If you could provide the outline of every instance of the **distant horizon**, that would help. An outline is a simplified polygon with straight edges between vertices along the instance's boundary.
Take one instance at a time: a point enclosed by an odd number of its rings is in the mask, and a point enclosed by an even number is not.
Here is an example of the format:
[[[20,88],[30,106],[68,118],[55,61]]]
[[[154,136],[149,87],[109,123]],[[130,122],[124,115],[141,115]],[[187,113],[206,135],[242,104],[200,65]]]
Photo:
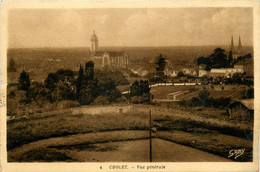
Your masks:
[[[225,47],[230,47],[230,45],[175,45],[177,46],[173,45],[175,46],[105,46],[99,47],[99,49],[110,48],[159,48],[182,47],[217,47],[215,48],[220,47],[218,48]],[[76,48],[89,49],[90,51],[90,47],[76,46],[72,46],[70,47],[9,47],[6,49],[61,49]],[[255,47],[252,45],[242,45],[242,47]],[[235,44],[235,48],[237,47]]]

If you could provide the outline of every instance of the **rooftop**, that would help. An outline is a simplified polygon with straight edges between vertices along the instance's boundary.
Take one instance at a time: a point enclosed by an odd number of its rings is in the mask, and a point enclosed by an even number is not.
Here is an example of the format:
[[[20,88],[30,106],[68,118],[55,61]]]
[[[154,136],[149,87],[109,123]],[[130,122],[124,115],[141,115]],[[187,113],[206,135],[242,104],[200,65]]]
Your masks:
[[[232,103],[227,107],[231,108],[237,105],[237,104],[241,104],[240,103],[248,109],[250,110],[254,110],[254,99],[244,99],[236,101]]]
[[[250,110],[254,110],[254,99],[242,99],[244,100],[240,100],[241,104],[242,104]]]

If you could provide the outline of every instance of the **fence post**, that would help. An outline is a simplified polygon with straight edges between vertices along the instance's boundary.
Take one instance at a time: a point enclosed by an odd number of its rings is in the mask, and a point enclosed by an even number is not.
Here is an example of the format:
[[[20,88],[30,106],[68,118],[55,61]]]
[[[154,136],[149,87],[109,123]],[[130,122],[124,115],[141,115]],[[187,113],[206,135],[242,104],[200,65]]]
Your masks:
[[[152,115],[151,117],[152,113],[152,111],[150,108],[149,116],[149,120],[150,120],[149,124],[150,136],[150,162],[152,162]]]

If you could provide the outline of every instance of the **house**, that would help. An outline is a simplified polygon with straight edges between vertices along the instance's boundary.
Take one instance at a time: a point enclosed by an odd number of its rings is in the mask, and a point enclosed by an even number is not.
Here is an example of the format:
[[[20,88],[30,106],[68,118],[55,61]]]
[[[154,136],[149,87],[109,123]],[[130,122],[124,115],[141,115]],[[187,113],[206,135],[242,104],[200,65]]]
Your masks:
[[[246,59],[242,60],[239,61],[234,64],[234,68],[241,69],[245,72],[247,76],[252,76],[250,77],[254,76],[254,65],[253,60],[251,57],[250,59]]]
[[[199,67],[199,69],[204,70],[208,67],[207,66],[206,64],[200,64]]]
[[[208,71],[204,70],[199,70],[199,72],[198,76],[200,77],[204,77],[208,75]]]
[[[236,73],[244,73],[244,70],[239,68],[217,68],[219,69],[214,68],[212,69],[211,70],[209,74],[209,76],[214,78],[217,77],[229,77]]]
[[[242,69],[243,71],[244,67],[241,63],[241,65],[239,64],[235,64],[234,67],[236,69]]]
[[[254,99],[242,99],[244,100],[239,100],[234,102],[229,105],[227,111],[229,116],[233,118],[236,117],[244,119],[242,120],[249,119],[253,119],[254,115]]]
[[[210,74],[209,72],[209,76],[214,78],[215,77],[224,77],[228,76],[226,68],[214,69],[215,68],[211,69]]]
[[[191,68],[183,68],[183,71],[184,75],[197,76],[197,74],[196,70],[195,70]]]
[[[143,77],[149,73],[148,70],[141,68],[135,71],[132,70],[133,73],[137,74],[142,77]]]
[[[172,67],[166,66],[164,72],[165,75],[172,77],[174,77],[178,75],[178,71],[174,70]]]

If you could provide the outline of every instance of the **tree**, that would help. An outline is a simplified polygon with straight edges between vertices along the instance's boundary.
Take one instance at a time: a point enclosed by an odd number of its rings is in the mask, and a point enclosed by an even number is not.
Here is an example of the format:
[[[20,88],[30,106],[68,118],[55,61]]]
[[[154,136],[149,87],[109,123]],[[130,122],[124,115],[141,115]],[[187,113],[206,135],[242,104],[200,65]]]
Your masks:
[[[83,75],[83,68],[80,64],[80,70],[79,68],[78,76],[76,84],[76,94],[78,99],[80,92],[81,88],[82,90],[83,79],[84,75],[83,77],[84,73]]]
[[[98,81],[96,80],[91,80],[90,82],[89,80],[87,86],[83,87],[80,91],[79,97],[78,99],[79,103],[83,105],[87,105],[93,102],[99,95]]]
[[[150,93],[150,89],[148,81],[146,81],[140,80],[140,88],[142,96],[144,94],[149,94]]]
[[[16,71],[16,66],[15,62],[13,58],[11,58],[9,62],[7,71],[10,72],[16,72],[17,70]]]
[[[34,83],[30,88],[30,90],[28,96],[29,99],[35,102],[40,106],[41,106],[48,101],[52,101],[51,93],[49,89],[47,89],[43,83]]]
[[[150,89],[148,81],[142,81],[141,79],[139,83],[137,80],[131,85],[130,89],[130,93],[131,101],[134,103],[138,103],[149,102],[150,100],[151,95],[150,93]]]
[[[254,98],[254,89],[255,88],[251,87],[247,90],[246,94],[246,98],[251,99],[249,98]]]
[[[232,76],[232,80],[234,84],[239,84],[237,85],[242,84],[242,79],[243,75],[240,73],[234,73]]]
[[[149,82],[147,81],[140,80],[140,88],[143,99],[143,102],[150,102],[150,96],[151,98],[150,94],[151,96],[150,91]]]
[[[55,73],[57,77],[58,80],[64,82],[71,82],[74,77],[74,72],[72,70],[66,69],[60,69],[55,72]]]
[[[211,54],[209,58],[210,58],[210,64],[211,68],[224,68],[229,67],[227,59],[227,55],[225,54],[225,50],[220,48],[216,48],[212,54]]]
[[[233,59],[232,51],[229,51],[228,57],[227,61],[229,66],[232,66],[231,61],[232,63]]]
[[[164,75],[164,70],[167,63],[165,59],[162,55],[163,54],[160,54],[158,60],[155,64],[159,65],[156,67],[157,74],[158,73],[160,75]]]
[[[87,63],[86,61],[85,68],[85,73],[86,81],[89,81],[94,79],[94,63],[92,61],[88,61]]]
[[[209,91],[208,93],[207,89],[203,89],[203,90],[199,92],[199,98],[201,102],[205,107],[206,104],[206,100],[210,99],[209,98]]]
[[[60,81],[58,81],[55,88],[52,92],[52,101],[69,100],[75,100],[75,94],[74,92],[68,83],[64,82],[63,83],[60,79]]]
[[[197,65],[206,64],[204,65],[209,65],[210,63],[210,59],[206,57],[199,57],[196,62],[197,62]]]
[[[51,90],[52,91],[55,89],[56,85],[56,84],[59,80],[58,81],[58,76],[54,73],[49,73],[46,79],[45,80],[45,87]]]
[[[30,78],[28,73],[27,73],[23,70],[20,75],[19,79],[18,80],[19,84],[18,88],[21,90],[23,90],[28,91],[30,86]]]
[[[45,80],[45,84],[46,88],[50,89],[52,92],[56,87],[57,83],[60,81],[64,83],[66,83],[70,85],[70,83],[72,83],[74,76],[74,72],[72,70],[64,69],[60,69],[58,70],[54,73],[49,73],[46,79]]]
[[[130,90],[130,95],[131,97],[136,96],[141,96],[142,95],[139,83],[137,80],[131,85]]]

